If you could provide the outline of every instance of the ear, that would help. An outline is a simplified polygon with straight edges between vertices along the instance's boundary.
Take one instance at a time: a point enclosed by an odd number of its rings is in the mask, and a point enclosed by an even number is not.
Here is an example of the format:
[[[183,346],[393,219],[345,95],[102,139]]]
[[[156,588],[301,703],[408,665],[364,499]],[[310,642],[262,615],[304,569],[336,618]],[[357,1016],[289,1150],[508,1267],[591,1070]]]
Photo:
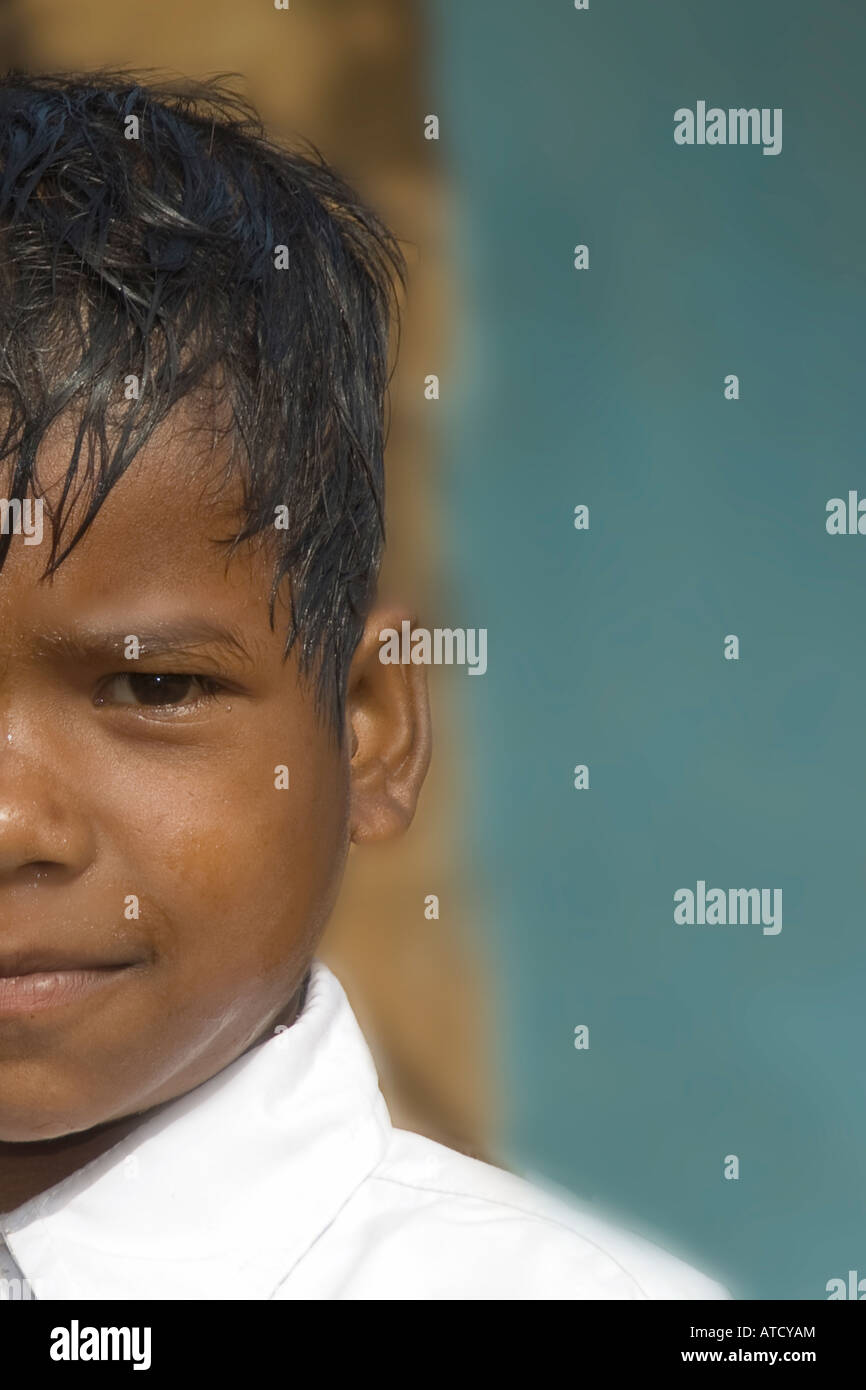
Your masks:
[[[379,659],[382,648],[379,632],[388,627],[400,633],[403,621],[415,622],[403,609],[376,608],[369,616],[350,668],[346,699],[346,717],[350,764],[350,836],[357,844],[385,840],[403,832],[412,820],[420,790],[429,765],[432,741],[426,665],[384,663]]]

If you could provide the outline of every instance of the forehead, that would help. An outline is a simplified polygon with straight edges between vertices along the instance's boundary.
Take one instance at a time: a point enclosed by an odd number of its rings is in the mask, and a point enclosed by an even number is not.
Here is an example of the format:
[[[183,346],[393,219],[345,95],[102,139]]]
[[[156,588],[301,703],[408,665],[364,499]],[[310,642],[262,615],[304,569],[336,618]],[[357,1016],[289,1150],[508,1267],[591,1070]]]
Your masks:
[[[242,524],[243,480],[232,464],[231,445],[184,408],[178,408],[159,426],[111,490],[88,529],[49,580],[41,582],[50,553],[53,532],[48,511],[60,503],[75,441],[75,422],[62,419],[42,443],[37,460],[38,491],[46,498],[42,541],[27,545],[22,535],[14,535],[0,579],[0,618],[8,621],[24,607],[45,610],[103,608],[175,612],[179,605],[199,607],[231,606],[240,611],[268,605],[275,553],[262,536],[240,545],[229,560],[229,544]],[[90,495],[85,458],[70,493],[60,550],[68,543],[84,516]],[[0,471],[0,497],[8,497],[12,471],[11,460]]]

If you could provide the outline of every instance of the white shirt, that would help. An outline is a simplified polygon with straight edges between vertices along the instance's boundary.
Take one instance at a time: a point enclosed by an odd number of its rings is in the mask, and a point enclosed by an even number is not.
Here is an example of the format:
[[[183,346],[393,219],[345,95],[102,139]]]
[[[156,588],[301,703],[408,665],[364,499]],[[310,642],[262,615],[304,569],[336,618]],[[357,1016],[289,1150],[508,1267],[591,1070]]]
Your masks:
[[[0,1299],[3,1270],[28,1280],[37,1299],[297,1300],[306,1299],[728,1299],[728,1291],[670,1254],[552,1190],[392,1126],[369,1049],[341,985],[329,968],[316,960],[303,1008],[292,1027],[277,1032],[202,1085],[171,1103],[104,1154],[55,1186],[0,1218]]]

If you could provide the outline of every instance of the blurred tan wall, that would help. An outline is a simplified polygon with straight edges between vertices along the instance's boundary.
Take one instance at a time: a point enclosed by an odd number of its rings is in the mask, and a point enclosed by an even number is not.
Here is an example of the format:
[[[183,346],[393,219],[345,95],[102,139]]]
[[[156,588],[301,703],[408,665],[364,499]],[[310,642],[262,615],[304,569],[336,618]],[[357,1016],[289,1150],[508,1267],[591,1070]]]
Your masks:
[[[241,74],[236,86],[255,103],[274,136],[291,140],[294,131],[308,138],[373,202],[400,238],[411,270],[408,297],[402,308],[401,352],[391,394],[391,430],[388,449],[388,546],[383,585],[416,602],[422,625],[441,593],[436,542],[444,525],[437,509],[435,405],[423,399],[424,375],[447,372],[453,288],[449,277],[447,189],[438,166],[436,144],[423,139],[423,118],[431,108],[423,61],[426,46],[420,6],[413,0],[292,0],[289,11],[276,10],[270,0],[150,0],[143,5],[114,0],[8,0],[0,9],[3,67],[81,70],[100,66],[157,69],[160,75],[202,77],[225,71]],[[460,854],[459,732],[450,697],[454,671],[431,669],[435,759],[415,824],[398,845],[352,850],[342,896],[319,953],[340,976],[374,1050],[394,1122],[481,1156],[489,1154],[499,1111],[488,1047],[492,1016],[477,934],[472,874]],[[435,892],[441,901],[439,921],[425,920],[424,897]]]

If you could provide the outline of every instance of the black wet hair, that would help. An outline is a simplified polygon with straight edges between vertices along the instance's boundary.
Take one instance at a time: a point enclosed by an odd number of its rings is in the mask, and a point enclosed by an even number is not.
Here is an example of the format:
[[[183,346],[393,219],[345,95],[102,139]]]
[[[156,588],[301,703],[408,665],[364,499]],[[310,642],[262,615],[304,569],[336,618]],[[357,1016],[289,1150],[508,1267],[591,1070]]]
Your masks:
[[[300,670],[313,679],[317,706],[342,735],[346,674],[375,591],[384,537],[384,453],[391,318],[399,324],[397,285],[405,287],[406,263],[396,237],[307,139],[287,149],[268,138],[254,108],[230,87],[231,73],[197,83],[152,81],[149,74],[109,71],[36,75],[14,70],[0,76],[0,461],[14,459],[9,498],[38,494],[38,449],[53,421],[71,414],[77,429],[61,499],[49,512],[53,540],[45,574],[53,573],[87,530],[117,480],[169,410],[184,398],[208,400],[211,424],[221,407],[232,441],[230,477],[243,477],[243,517],[228,551],[253,536],[271,533],[276,545],[270,616],[272,627],[278,588],[287,575],[292,607],[285,654],[296,646]],[[67,537],[70,509],[80,497],[85,512],[73,534]],[[0,534],[0,569],[12,539]],[[126,400],[133,376],[139,382],[138,399]]]

